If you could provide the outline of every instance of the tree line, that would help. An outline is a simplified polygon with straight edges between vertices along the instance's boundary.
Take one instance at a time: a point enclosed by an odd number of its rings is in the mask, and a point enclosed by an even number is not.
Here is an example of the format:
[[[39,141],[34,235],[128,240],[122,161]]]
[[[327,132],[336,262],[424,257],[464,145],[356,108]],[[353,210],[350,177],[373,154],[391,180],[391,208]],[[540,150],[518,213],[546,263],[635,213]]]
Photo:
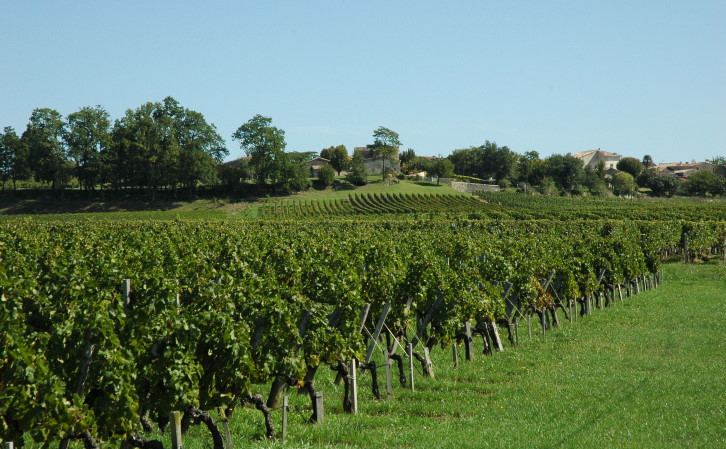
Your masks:
[[[123,117],[112,122],[108,113],[102,106],[84,107],[64,117],[55,109],[39,108],[34,110],[21,136],[11,127],[5,127],[0,137],[0,186],[10,183],[15,191],[21,182],[36,182],[61,193],[71,184],[85,191],[139,189],[149,192],[153,200],[159,190],[186,190],[192,197],[199,185],[215,185],[221,183],[231,189],[238,189],[243,179],[253,178],[256,192],[287,193],[309,189],[312,185],[310,169],[306,163],[316,156],[318,152],[286,152],[285,131],[272,125],[272,118],[257,115],[239,127],[232,136],[248,156],[234,164],[221,164],[229,153],[214,124],[208,123],[201,113],[185,108],[170,96],[159,102],[148,102],[135,109],[128,109]],[[368,145],[369,156],[381,161],[384,180],[391,170],[385,162],[400,159],[403,173],[426,172],[437,179],[455,175],[496,183],[503,187],[535,188],[546,194],[556,193],[606,195],[610,192],[620,195],[632,195],[641,187],[649,188],[656,196],[671,196],[675,194],[718,195],[726,193],[726,180],[706,170],[693,174],[685,184],[658,174],[649,154],[641,160],[624,157],[617,165],[618,172],[607,177],[604,163],[592,169],[574,156],[555,154],[542,159],[535,150],[520,154],[488,140],[481,146],[455,150],[446,158],[431,159],[417,156],[412,148],[398,153],[401,142],[397,132],[381,126],[373,131],[373,143]],[[345,171],[350,184],[363,186],[368,180],[362,154],[355,153],[351,159],[344,144],[323,149],[319,154],[330,162],[320,170],[316,183],[327,188]],[[714,161],[723,164],[723,157]]]
[[[208,123],[201,113],[182,107],[174,98],[168,97],[161,102],[148,102],[135,109],[128,109],[123,117],[112,122],[108,113],[102,106],[84,107],[64,118],[58,111],[48,108],[38,108],[33,111],[24,132],[19,136],[12,127],[5,127],[0,138],[0,182],[11,181],[15,190],[19,182],[31,180],[49,186],[52,190],[63,191],[74,178],[80,189],[90,191],[100,188],[120,189],[137,188],[149,189],[153,199],[160,188],[185,188],[191,192],[200,184],[215,182],[218,178],[218,165],[228,153],[223,140],[213,124]]]
[[[671,196],[675,194],[694,195],[721,195],[726,193],[726,179],[706,169],[690,175],[688,181],[680,182],[674,178],[661,175],[655,169],[651,155],[645,155],[642,160],[631,157],[622,158],[616,165],[617,172],[608,172],[603,161],[593,168],[584,164],[582,160],[569,154],[555,154],[542,159],[536,150],[519,154],[509,148],[487,140],[483,145],[454,151],[448,157],[432,160],[416,156],[414,151],[410,149],[401,154],[402,170],[411,173],[426,171],[430,176],[441,177],[455,175],[496,183],[503,188],[517,186],[523,190],[534,188],[544,194],[590,194],[598,196],[608,195],[612,192],[617,195],[632,195],[637,193],[639,187],[648,188],[655,196]],[[724,158],[714,158],[713,163],[724,166]]]

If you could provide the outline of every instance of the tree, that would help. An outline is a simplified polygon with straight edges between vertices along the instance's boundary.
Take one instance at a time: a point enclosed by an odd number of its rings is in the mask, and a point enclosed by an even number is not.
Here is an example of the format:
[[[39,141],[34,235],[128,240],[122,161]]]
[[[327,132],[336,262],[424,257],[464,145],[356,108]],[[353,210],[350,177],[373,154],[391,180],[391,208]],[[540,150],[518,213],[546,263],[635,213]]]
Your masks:
[[[400,154],[399,158],[402,165],[407,163],[414,159],[416,156],[414,149],[409,148],[408,149],[400,153]]]
[[[512,151],[506,146],[498,147],[496,142],[485,141],[484,145],[480,147],[481,151],[477,162],[480,167],[481,172],[479,178],[486,179],[492,177],[498,181],[514,176],[517,162],[519,157],[516,153]]]
[[[676,193],[678,186],[678,182],[675,178],[662,176],[658,174],[654,168],[647,168],[639,175],[636,181],[640,186],[651,189],[652,194],[656,196],[671,196]]]
[[[615,194],[620,195],[632,195],[637,193],[638,188],[632,175],[624,171],[619,172],[614,174],[612,180],[613,190]]]
[[[535,179],[536,167],[541,160],[537,151],[527,151],[518,160],[517,168],[516,168],[518,180],[531,184],[538,184],[537,179]]]
[[[486,141],[479,147],[473,147],[466,149],[454,151],[449,157],[454,165],[454,171],[456,174],[486,179],[492,178],[498,181],[507,178],[515,177],[519,155],[511,150],[506,146],[499,147],[495,142]]]
[[[239,142],[240,146],[250,158],[249,164],[254,173],[258,184],[265,184],[269,176],[274,176],[279,170],[286,145],[284,137],[284,131],[271,125],[272,119],[258,114],[241,126],[237,130],[231,137]]]
[[[382,163],[382,176],[385,180],[385,161],[393,159],[395,156],[398,148],[401,144],[398,133],[382,126],[379,126],[373,133],[374,143],[368,146],[371,150],[374,159],[380,159]]]
[[[104,161],[110,168],[110,180],[116,188],[125,185],[145,187],[150,190],[152,200],[156,200],[156,194],[159,187],[177,184],[177,164],[180,151],[180,147],[175,115],[179,108],[178,104],[169,96],[163,103],[155,102],[148,102],[140,106],[135,110],[127,110],[125,115],[121,120],[117,120],[112,131],[112,143],[110,153]]]
[[[170,101],[171,108],[169,112],[174,121],[175,136],[179,146],[179,152],[176,167],[176,180],[187,188],[191,198],[197,183],[211,183],[217,180],[218,172],[217,168],[224,157],[229,154],[222,138],[217,131],[215,125],[207,122],[201,113],[180,107],[170,96],[165,102]]]
[[[275,164],[275,170],[272,175],[272,178],[276,188],[286,193],[307,190],[311,185],[306,163],[314,153],[306,152],[292,152],[288,153],[282,152],[278,157]]]
[[[431,162],[429,159],[419,156],[417,156],[407,162],[404,167],[405,173],[417,173],[421,172],[426,171],[430,168]],[[453,162],[452,165],[453,168]]]
[[[322,187],[329,187],[333,182],[335,178],[335,173],[334,168],[329,164],[325,164],[320,170],[318,174],[318,178],[319,182]]]
[[[545,159],[544,164],[544,170],[547,177],[551,177],[559,189],[568,192],[572,191],[575,187],[583,181],[585,175],[583,161],[568,154],[566,155],[552,155]]]
[[[687,192],[691,195],[705,196],[705,195],[710,194],[715,196],[723,194],[726,187],[723,178],[708,170],[701,170],[689,175],[686,186],[687,186]]]
[[[12,127],[5,127],[2,135],[0,135],[0,180],[3,184],[3,188],[6,181],[13,180],[13,190],[17,189],[17,181],[25,180],[29,179],[32,175],[28,161],[28,149],[27,147]]]
[[[94,107],[84,107],[68,116],[64,139],[68,148],[68,154],[75,162],[75,174],[81,186],[87,190],[93,190],[100,179],[102,169],[101,164],[102,160],[101,155],[108,147],[110,140],[110,123],[109,114],[100,106]]]
[[[337,173],[339,177],[342,170],[346,170],[350,166],[350,161],[348,155],[347,149],[344,145],[340,145],[335,147],[331,147],[329,160],[332,167]]]
[[[642,162],[642,164],[644,167],[645,168],[649,168],[655,166],[655,164],[651,156],[649,155],[644,155]]]
[[[726,156],[715,156],[711,158],[711,163],[717,166],[726,167]]]
[[[630,174],[634,179],[643,171],[644,167],[642,163],[638,159],[631,157],[627,157],[621,159],[616,166],[617,170],[623,171]]]
[[[365,185],[367,182],[367,176],[368,176],[363,157],[360,152],[356,152],[353,156],[348,174],[346,179],[353,184],[359,186]]]
[[[23,142],[28,148],[28,159],[36,181],[42,181],[51,183],[53,189],[62,189],[67,181],[70,168],[63,142],[65,124],[60,113],[55,110],[47,108],[40,108],[33,111],[26,129],[21,138]]]
[[[447,157],[454,165],[454,172],[459,175],[466,176],[475,176],[477,169],[476,164],[477,154],[480,148],[470,147],[472,148],[455,150]]]
[[[439,184],[440,178],[444,177],[445,178],[452,175],[454,167],[453,163],[449,159],[441,158],[431,163],[428,173],[432,176],[435,176],[437,179],[437,185]]]

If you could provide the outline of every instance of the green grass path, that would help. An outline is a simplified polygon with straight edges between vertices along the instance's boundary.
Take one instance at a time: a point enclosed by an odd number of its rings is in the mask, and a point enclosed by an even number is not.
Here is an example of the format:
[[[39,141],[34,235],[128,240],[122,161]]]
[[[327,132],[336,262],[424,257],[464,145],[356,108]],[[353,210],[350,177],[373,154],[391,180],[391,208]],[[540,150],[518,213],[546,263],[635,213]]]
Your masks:
[[[719,264],[685,266],[671,263],[665,266],[666,283],[656,291],[650,291],[570,324],[529,341],[525,326],[520,328],[520,346],[489,358],[478,354],[474,362],[463,362],[458,370],[451,368],[451,351],[434,350],[435,380],[417,378],[417,392],[394,387],[395,399],[389,402],[374,402],[367,386],[368,376],[360,381],[361,414],[352,417],[341,413],[339,394],[332,390],[332,377],[320,377],[317,382],[326,395],[326,424],[313,426],[302,423],[308,415],[304,398],[292,395],[293,406],[288,441],[269,444],[274,447],[501,448],[726,448],[726,266]],[[240,446],[267,446],[263,441],[249,442],[250,437],[261,433],[259,423],[238,427]],[[243,413],[259,422],[253,411]]]

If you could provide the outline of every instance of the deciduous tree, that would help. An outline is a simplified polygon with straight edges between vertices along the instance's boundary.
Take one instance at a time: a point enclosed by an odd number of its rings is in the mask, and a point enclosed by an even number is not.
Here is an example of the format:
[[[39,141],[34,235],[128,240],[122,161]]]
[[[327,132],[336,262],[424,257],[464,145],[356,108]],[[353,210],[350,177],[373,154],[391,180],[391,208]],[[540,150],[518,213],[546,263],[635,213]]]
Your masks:
[[[360,152],[356,152],[353,156],[348,174],[346,179],[353,184],[359,186],[365,185],[367,182],[367,176],[368,176],[363,157]]]
[[[372,150],[372,154],[375,159],[380,159],[382,163],[382,176],[385,180],[385,160],[392,160],[396,155],[398,148],[401,144],[398,133],[380,125],[373,133],[374,143],[367,146]]]
[[[28,148],[12,127],[5,127],[2,135],[0,135],[0,178],[3,184],[8,180],[13,180],[13,190],[17,189],[17,181],[28,180],[32,175],[28,160]]]
[[[321,151],[321,157],[329,160],[332,167],[337,173],[339,177],[341,172],[342,171],[347,170],[350,164],[347,148],[343,145],[336,146],[332,146]]]
[[[637,159],[632,157],[625,157],[618,162],[616,166],[617,170],[623,171],[630,174],[634,179],[642,172],[644,168],[643,163]]]
[[[24,143],[28,148],[28,157],[30,166],[33,171],[36,181],[51,182],[53,189],[62,189],[67,181],[70,169],[63,141],[65,123],[60,113],[54,109],[40,108],[33,111],[26,129],[21,138]]]
[[[632,195],[638,192],[637,191],[638,187],[632,175],[624,171],[619,172],[614,174],[612,180],[613,192],[618,195]]]
[[[66,131],[64,138],[68,149],[68,153],[75,163],[75,173],[80,185],[87,190],[93,190],[100,179],[102,169],[101,165],[102,159],[101,155],[108,147],[110,140],[110,120],[108,112],[100,106],[94,107],[84,107],[68,116]]]
[[[270,176],[279,170],[285,147],[284,131],[271,125],[272,119],[258,114],[241,126],[237,130],[231,137],[239,142],[240,146],[250,158],[249,164],[255,175],[258,184],[265,184]]]
[[[443,158],[439,158],[431,164],[429,170],[429,175],[437,177],[437,185],[439,184],[440,178],[444,177],[445,178],[452,175],[454,166],[450,160]]]

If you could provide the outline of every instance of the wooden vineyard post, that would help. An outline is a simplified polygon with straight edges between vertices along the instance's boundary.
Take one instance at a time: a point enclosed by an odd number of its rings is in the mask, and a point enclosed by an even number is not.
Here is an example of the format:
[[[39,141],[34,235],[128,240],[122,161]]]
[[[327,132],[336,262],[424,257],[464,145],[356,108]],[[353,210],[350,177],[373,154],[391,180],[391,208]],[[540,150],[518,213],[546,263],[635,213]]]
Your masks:
[[[221,418],[221,421],[223,425],[225,435],[225,439],[226,449],[233,449],[233,445],[229,425],[229,420],[226,414],[224,407],[219,407],[218,411]]]
[[[392,360],[390,359],[390,355],[388,349],[384,349],[384,354],[385,370],[386,386],[387,398],[388,400],[392,399],[392,393],[391,372],[391,364]]]
[[[685,264],[689,263],[688,248],[688,242],[687,235],[684,231],[682,238],[682,245],[684,257],[684,262]]]
[[[357,364],[355,359],[351,359],[350,364],[350,369],[351,391],[351,395],[352,413],[357,415],[358,411],[357,372]]]
[[[503,346],[501,340],[499,336],[498,329],[496,324],[493,320],[489,324],[494,341],[494,345],[497,351],[499,352],[503,352]]]
[[[322,424],[324,421],[324,411],[323,392],[317,391],[314,396],[314,418],[309,422]]]
[[[282,430],[282,437],[283,441],[286,438],[287,432],[288,417],[289,409],[289,399],[287,395],[283,395],[283,403]]]
[[[452,349],[453,365],[456,370],[459,366],[459,359],[457,347],[456,343],[452,343]]]
[[[387,302],[384,307],[373,333],[370,338],[370,342],[368,346],[365,361],[366,366],[370,361],[374,352],[377,340],[384,325],[386,317],[389,312],[391,307],[391,303]]]
[[[573,324],[574,320],[573,303],[575,302],[571,300],[568,300],[569,318],[570,324]]]
[[[172,411],[169,415],[170,424],[171,428],[171,444],[172,449],[183,449],[182,440],[181,417],[181,413],[178,411]]]
[[[469,321],[465,321],[465,339],[466,337],[465,346],[465,357],[467,361],[474,361],[474,353],[472,332],[471,325]]]
[[[6,442],[5,445],[4,449],[13,449],[14,447],[14,443],[12,442]]]
[[[429,374],[429,376],[433,379],[435,379],[432,362],[430,356],[430,352],[428,347],[424,345],[424,358]]]
[[[531,318],[531,313],[528,313],[527,317],[528,331],[529,338],[530,340],[532,339],[532,335]]]
[[[130,279],[124,279],[122,282],[122,293],[124,309],[127,310],[129,309],[131,303],[130,298]]]
[[[409,363],[410,383],[410,387],[411,391],[415,391],[414,382],[414,374],[413,351],[413,344],[409,342],[407,348]]]
[[[370,303],[368,303],[362,307],[359,318],[360,318],[361,324],[360,328],[358,332],[358,333],[362,333],[365,327],[365,323],[371,306]]]

